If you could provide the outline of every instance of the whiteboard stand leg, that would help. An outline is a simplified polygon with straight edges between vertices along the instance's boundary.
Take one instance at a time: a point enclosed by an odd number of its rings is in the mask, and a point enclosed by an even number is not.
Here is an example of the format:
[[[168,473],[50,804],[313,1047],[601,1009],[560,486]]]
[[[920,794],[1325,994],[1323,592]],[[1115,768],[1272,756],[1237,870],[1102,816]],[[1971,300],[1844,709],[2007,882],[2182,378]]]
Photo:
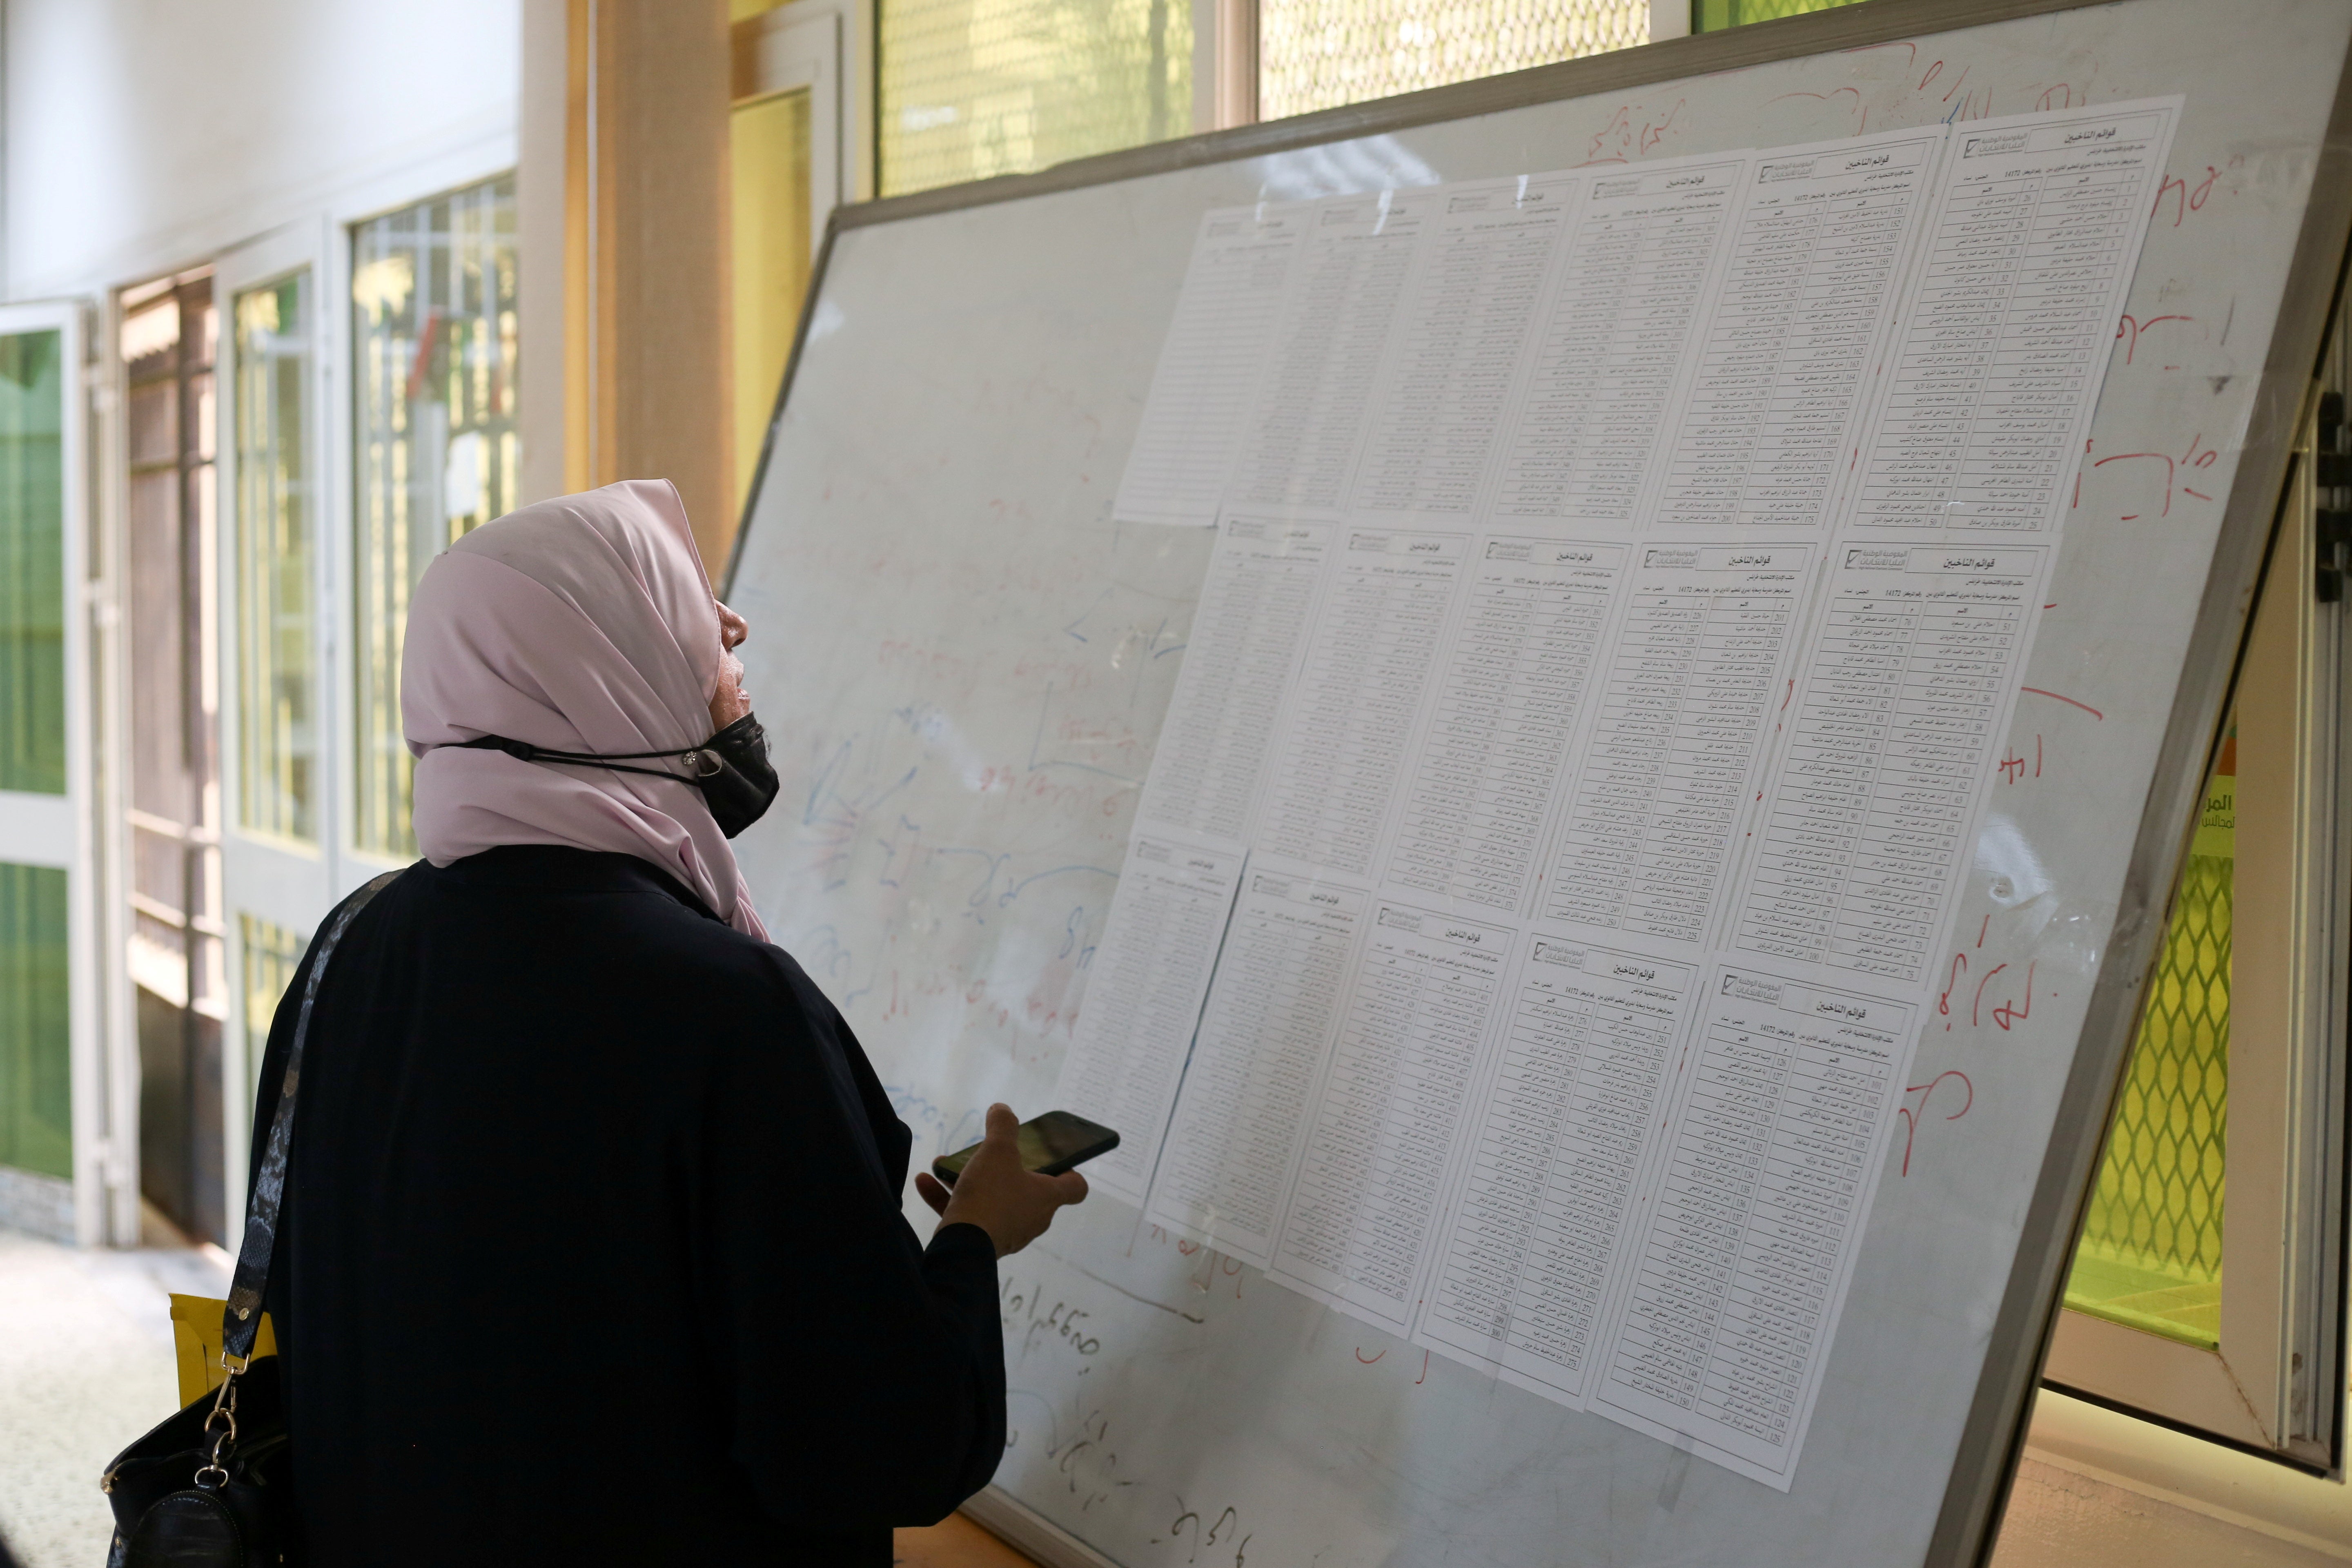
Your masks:
[[[1120,1568],[1116,1563],[1045,1518],[1000,1487],[992,1485],[964,1503],[960,1510],[996,1536],[1034,1559],[1044,1568]]]

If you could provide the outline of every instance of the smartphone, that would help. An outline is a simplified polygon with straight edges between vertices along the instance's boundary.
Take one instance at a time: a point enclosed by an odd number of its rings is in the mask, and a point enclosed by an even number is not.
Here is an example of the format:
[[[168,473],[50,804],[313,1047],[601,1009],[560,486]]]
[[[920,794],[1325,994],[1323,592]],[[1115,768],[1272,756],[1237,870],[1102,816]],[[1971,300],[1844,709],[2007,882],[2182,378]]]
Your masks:
[[[1065,1110],[1053,1110],[1023,1123],[1017,1130],[1018,1145],[1025,1168],[1041,1174],[1058,1174],[1119,1146],[1119,1135],[1112,1130]],[[951,1188],[979,1144],[934,1159],[932,1172],[942,1184]]]

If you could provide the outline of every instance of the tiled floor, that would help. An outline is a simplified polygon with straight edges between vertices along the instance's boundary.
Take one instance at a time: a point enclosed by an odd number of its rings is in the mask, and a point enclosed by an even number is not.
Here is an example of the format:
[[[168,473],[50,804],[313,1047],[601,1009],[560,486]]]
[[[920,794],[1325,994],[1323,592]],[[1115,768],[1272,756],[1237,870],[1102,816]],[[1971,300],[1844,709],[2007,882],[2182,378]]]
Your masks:
[[[104,1560],[110,1521],[98,1479],[112,1456],[177,1406],[176,1386],[167,1297],[171,1292],[224,1294],[227,1271],[203,1254],[184,1248],[82,1251],[0,1229],[0,1538],[23,1568],[93,1568]]]

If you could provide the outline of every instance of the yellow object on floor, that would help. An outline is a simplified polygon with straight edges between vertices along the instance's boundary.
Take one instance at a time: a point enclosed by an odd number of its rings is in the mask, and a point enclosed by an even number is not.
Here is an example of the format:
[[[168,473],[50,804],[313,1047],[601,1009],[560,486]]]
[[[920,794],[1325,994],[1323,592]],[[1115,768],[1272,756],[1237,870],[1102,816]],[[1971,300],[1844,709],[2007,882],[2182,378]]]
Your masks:
[[[226,1303],[220,1300],[174,1293],[170,1296],[172,1323],[176,1354],[180,1404],[182,1409],[217,1386],[226,1374],[221,1361],[223,1315]],[[255,1358],[277,1354],[273,1326],[265,1311],[257,1332],[253,1352]]]

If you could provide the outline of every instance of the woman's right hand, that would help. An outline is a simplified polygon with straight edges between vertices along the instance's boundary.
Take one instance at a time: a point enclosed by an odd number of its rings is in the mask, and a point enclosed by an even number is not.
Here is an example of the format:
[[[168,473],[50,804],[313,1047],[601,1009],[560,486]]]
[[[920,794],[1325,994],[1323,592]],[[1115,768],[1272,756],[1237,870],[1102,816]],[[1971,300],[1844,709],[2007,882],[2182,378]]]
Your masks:
[[[985,1116],[985,1134],[951,1190],[926,1172],[915,1177],[919,1195],[941,1217],[941,1225],[966,1223],[977,1225],[991,1237],[999,1258],[1018,1252],[1047,1229],[1057,1208],[1084,1200],[1087,1191],[1086,1178],[1075,1172],[1048,1176],[1026,1170],[1017,1146],[1018,1118],[1007,1105],[992,1104]]]

